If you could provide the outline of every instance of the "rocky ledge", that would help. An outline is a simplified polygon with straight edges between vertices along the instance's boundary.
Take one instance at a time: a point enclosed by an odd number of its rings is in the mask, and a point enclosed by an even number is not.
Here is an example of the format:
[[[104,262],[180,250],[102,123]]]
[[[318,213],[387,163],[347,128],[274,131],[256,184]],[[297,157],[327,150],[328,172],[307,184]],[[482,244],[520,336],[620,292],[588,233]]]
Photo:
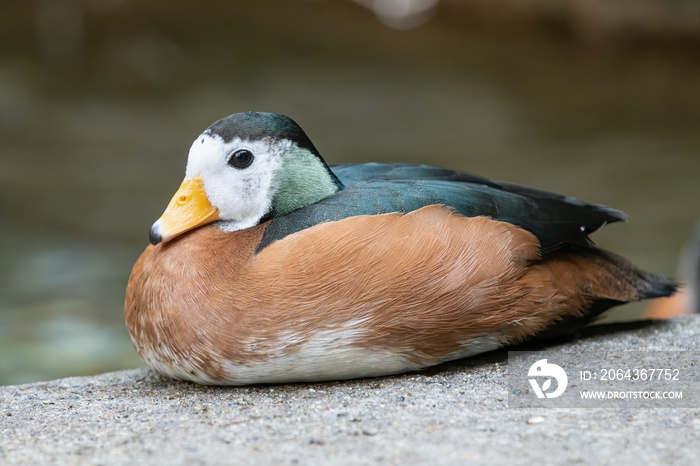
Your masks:
[[[0,388],[0,464],[13,464],[434,464],[569,464],[573,463],[618,464],[696,464],[700,453],[700,408],[668,409],[640,408],[509,408],[506,370],[507,352],[499,351],[451,363],[422,372],[390,377],[328,383],[228,388],[206,387],[162,378],[145,369]],[[579,354],[581,358],[593,351],[654,350],[699,351],[700,316],[686,316],[671,321],[589,329],[575,339],[548,345],[547,350]]]

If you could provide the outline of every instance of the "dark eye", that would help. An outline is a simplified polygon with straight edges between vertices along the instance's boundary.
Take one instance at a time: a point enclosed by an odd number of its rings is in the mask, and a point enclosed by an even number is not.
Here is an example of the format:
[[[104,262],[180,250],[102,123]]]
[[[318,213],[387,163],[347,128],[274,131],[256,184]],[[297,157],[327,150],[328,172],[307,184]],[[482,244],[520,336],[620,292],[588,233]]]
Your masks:
[[[237,151],[232,154],[228,161],[228,164],[233,167],[239,169],[243,169],[251,165],[254,159],[254,155],[248,150],[243,149]]]

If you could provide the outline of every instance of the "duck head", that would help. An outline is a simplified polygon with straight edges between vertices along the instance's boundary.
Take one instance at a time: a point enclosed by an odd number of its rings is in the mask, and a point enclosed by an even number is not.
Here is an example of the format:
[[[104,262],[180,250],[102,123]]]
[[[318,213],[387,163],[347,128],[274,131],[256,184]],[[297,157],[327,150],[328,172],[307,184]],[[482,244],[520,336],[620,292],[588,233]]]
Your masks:
[[[169,240],[192,229],[217,220],[223,230],[232,231],[250,228],[268,219],[284,215],[329,196],[341,189],[343,185],[332,172],[302,129],[291,118],[273,113],[250,112],[230,115],[213,123],[194,141],[189,152],[185,179],[160,218],[150,229],[150,242],[155,245]]]

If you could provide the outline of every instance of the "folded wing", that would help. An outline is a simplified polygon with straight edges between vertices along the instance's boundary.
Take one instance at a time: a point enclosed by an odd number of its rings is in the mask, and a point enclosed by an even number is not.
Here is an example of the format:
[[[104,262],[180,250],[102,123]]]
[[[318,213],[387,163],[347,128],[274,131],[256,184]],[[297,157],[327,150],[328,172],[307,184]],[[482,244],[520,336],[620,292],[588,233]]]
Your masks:
[[[445,205],[468,217],[486,216],[518,226],[534,234],[540,240],[543,255],[569,244],[584,246],[593,245],[588,235],[609,223],[626,220],[626,215],[620,211],[537,189],[493,180],[462,172],[424,165],[406,164],[347,164],[332,166],[333,170],[346,187],[334,195],[284,216],[272,219],[258,248],[260,250],[278,239],[320,223],[361,215],[373,215],[394,212],[407,213],[429,205]]]

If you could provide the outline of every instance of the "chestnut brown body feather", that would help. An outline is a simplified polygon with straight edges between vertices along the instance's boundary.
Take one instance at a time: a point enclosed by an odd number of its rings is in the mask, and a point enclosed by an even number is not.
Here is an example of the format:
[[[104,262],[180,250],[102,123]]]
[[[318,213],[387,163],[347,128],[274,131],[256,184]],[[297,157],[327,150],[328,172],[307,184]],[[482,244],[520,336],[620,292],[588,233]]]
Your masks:
[[[167,243],[148,247],[134,267],[127,289],[125,308],[126,323],[139,354],[153,369],[171,376],[205,382],[233,384],[356,377],[416,369],[477,352],[470,350],[470,342],[489,341],[494,347],[520,342],[564,320],[582,317],[598,303],[618,303],[642,298],[640,271],[625,260],[593,248],[564,248],[541,258],[538,240],[530,233],[513,225],[483,217],[466,218],[443,206],[432,205],[404,215],[399,213],[354,217],[317,225],[284,238],[255,253],[266,224],[235,232],[223,232],[214,224],[196,229]],[[352,358],[351,354],[388,354],[400,361],[388,368],[353,371],[350,359],[337,362],[348,370],[329,369],[326,377],[322,366],[333,363],[327,354],[318,353],[325,361],[308,374],[296,372],[265,377],[265,367],[303,351],[315,335],[322,333],[329,346],[347,349],[343,357]],[[245,371],[255,365],[255,373]]]

